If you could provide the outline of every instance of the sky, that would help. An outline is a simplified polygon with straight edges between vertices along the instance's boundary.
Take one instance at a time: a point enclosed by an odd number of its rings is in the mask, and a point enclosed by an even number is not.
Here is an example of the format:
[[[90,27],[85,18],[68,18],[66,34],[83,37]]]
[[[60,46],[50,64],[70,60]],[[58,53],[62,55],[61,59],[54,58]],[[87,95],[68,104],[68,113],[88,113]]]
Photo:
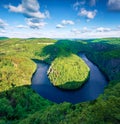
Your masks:
[[[120,0],[0,0],[0,37],[23,38],[37,37],[38,38],[44,37],[49,38],[83,38],[87,39],[92,38],[116,37],[120,37]]]

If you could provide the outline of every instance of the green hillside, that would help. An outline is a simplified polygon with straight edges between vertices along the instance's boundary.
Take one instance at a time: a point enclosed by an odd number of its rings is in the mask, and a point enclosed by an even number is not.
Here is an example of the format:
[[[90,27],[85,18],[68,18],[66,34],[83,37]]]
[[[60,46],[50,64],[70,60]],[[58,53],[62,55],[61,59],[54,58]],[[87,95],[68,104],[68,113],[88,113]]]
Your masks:
[[[48,71],[49,78],[52,83],[53,83],[53,85],[63,89],[71,90],[79,88],[84,84],[87,79],[88,79],[90,70],[89,68],[81,58],[73,54],[70,55],[65,57],[65,51],[64,53],[64,57],[58,57],[53,61],[51,66],[50,67]]]

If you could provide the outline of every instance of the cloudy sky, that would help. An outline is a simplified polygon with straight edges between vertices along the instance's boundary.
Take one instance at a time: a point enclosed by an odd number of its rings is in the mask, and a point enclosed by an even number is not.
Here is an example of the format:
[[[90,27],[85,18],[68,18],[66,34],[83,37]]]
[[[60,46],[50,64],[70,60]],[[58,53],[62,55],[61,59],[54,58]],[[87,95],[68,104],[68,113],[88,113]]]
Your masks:
[[[120,37],[120,0],[0,0],[0,37],[4,36],[9,37],[18,37],[22,38],[35,37],[40,37],[61,38],[89,38],[110,37]]]

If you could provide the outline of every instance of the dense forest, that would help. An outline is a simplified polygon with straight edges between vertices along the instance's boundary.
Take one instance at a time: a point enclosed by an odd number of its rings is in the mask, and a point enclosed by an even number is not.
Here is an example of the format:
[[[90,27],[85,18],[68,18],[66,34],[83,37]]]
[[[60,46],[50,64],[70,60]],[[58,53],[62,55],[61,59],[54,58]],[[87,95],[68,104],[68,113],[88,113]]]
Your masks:
[[[58,40],[43,38],[31,38],[27,39],[11,38],[2,37],[0,40],[0,124],[119,124],[120,122],[120,38],[106,38],[102,39],[82,40],[77,39],[73,40]],[[106,77],[109,83],[105,89],[104,93],[99,96],[96,100],[74,104],[68,103],[66,102],[58,104],[43,98],[32,90],[31,85],[31,80],[32,76],[36,69],[36,65],[33,60],[34,59],[41,60],[49,64],[55,62],[58,57],[66,57],[63,55],[69,56],[74,54],[76,57],[79,52],[83,52],[92,62],[96,64]]]

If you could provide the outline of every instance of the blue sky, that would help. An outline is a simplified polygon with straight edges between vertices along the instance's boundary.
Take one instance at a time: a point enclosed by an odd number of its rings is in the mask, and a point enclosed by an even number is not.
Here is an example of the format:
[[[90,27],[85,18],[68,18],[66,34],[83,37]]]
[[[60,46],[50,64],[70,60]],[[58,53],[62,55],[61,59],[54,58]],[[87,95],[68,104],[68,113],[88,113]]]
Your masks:
[[[120,37],[120,0],[1,0],[0,3],[0,36],[13,37],[25,38],[32,37],[40,37],[61,38],[90,38],[111,37]]]

